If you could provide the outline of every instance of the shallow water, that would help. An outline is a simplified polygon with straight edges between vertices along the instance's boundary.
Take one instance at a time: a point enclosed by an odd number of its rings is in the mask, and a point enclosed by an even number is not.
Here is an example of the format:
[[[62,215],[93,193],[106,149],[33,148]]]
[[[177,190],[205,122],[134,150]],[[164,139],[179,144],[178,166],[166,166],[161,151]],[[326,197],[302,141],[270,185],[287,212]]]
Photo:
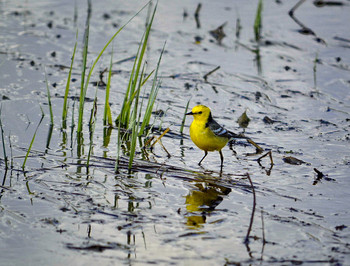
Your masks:
[[[256,54],[253,29],[257,1],[202,1],[198,27],[193,15],[198,3],[185,1],[160,1],[153,27],[147,57],[149,72],[154,68],[165,40],[166,48],[161,65],[162,86],[159,93],[156,109],[165,111],[160,125],[171,130],[161,140],[171,155],[170,159],[160,145],[156,145],[148,160],[142,160],[142,154],[138,154],[132,175],[123,170],[117,175],[113,170],[117,147],[117,130],[112,130],[108,147],[103,146],[104,139],[102,123],[104,88],[98,89],[98,122],[95,131],[92,165],[87,173],[84,165],[88,150],[88,125],[84,129],[85,145],[83,157],[78,160],[75,132],[68,127],[65,132],[60,129],[63,96],[77,29],[79,29],[77,60],[74,66],[71,96],[77,95],[80,84],[82,38],[87,8],[86,1],[55,1],[1,1],[0,6],[0,30],[1,118],[4,130],[7,155],[14,160],[14,168],[6,172],[1,152],[0,244],[2,265],[59,265],[63,264],[88,265],[96,262],[102,265],[128,264],[137,265],[147,264],[216,265],[235,263],[264,265],[302,263],[306,264],[345,265],[350,264],[349,235],[349,183],[350,71],[349,1],[342,1],[343,5],[317,7],[310,1],[303,3],[295,12],[295,16],[317,36],[300,34],[300,27],[287,14],[297,1],[264,1],[262,41]],[[186,120],[185,135],[178,133],[188,99],[191,107],[199,103],[209,106],[218,122],[235,132],[244,132],[267,151],[271,150],[274,164],[271,170],[269,157],[263,158],[260,166],[256,160],[260,155],[246,156],[256,150],[239,139],[234,147],[236,155],[228,147],[224,148],[225,165],[220,176],[220,156],[211,152],[200,167],[196,164],[204,154],[190,140],[188,134],[190,119]],[[132,62],[129,58],[135,54],[142,34],[147,13],[147,8],[126,27],[114,42],[114,72],[110,98],[113,118],[119,113]],[[100,1],[92,3],[89,51],[90,63],[117,29],[143,6],[138,1]],[[52,97],[55,124],[50,138],[44,67],[47,73]],[[40,105],[46,115],[38,130],[25,173],[19,170],[41,115]],[[248,245],[244,243],[252,216],[253,194],[246,173],[252,178],[257,202]],[[98,72],[109,66],[111,48],[107,50],[92,78],[93,83],[99,80]],[[226,22],[224,29],[226,37],[219,43],[208,33]],[[236,121],[245,110],[251,121],[246,129],[241,129]],[[282,158],[292,156],[307,163],[299,165],[286,163]],[[86,102],[85,123],[89,118],[92,102]],[[93,99],[96,87],[91,84],[87,97]],[[318,181],[314,167],[325,175]],[[236,36],[237,17],[241,26],[240,35]],[[202,77],[218,66],[218,70],[208,76],[207,81]],[[69,103],[69,126],[74,98]],[[273,120],[272,124],[263,122],[265,115]]]

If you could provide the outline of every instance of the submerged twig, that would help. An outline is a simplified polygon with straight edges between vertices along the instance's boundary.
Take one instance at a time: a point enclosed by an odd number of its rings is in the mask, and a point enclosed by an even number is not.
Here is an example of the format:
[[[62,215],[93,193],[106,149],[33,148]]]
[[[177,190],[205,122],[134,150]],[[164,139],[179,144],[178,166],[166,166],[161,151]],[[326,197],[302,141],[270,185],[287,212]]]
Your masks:
[[[256,204],[256,198],[255,189],[251,179],[249,173],[246,173],[246,177],[248,178],[252,191],[253,195],[253,204],[252,211],[250,219],[250,221],[246,236],[244,242],[248,249],[249,239],[250,235],[254,219]]]
[[[265,233],[264,222],[263,213],[263,209],[261,209],[261,215],[262,231],[262,241],[263,241],[261,253],[261,262],[263,259],[263,255],[266,242]]]
[[[194,14],[195,19],[197,28],[199,29],[201,27],[199,19],[199,13],[202,5],[201,4],[200,2],[197,6],[196,10]]]
[[[271,174],[271,170],[272,170],[274,164],[272,156],[272,152],[270,151],[268,152],[257,159],[258,164],[264,169],[266,168],[262,166],[261,163],[261,159],[267,156],[271,157],[270,158],[270,165],[269,169],[266,170],[266,174],[269,176]]]
[[[270,158],[271,165],[275,165],[274,164],[272,156],[272,152],[270,151],[268,152],[257,159],[258,162],[260,162],[262,158],[266,157],[268,154]]]
[[[2,106],[0,106],[0,125],[1,135],[3,147],[3,152],[5,164],[5,170],[9,169],[8,168],[8,158],[6,152],[5,142],[4,137],[4,133],[2,123],[1,116],[1,112]]]
[[[162,142],[161,139],[167,132],[169,132],[170,129],[168,127],[156,140],[152,143],[151,148],[158,142],[167,154],[167,155],[170,159],[171,155],[165,147]],[[145,147],[156,137],[152,137],[152,138],[148,140],[144,146]]]
[[[220,46],[221,42],[226,35],[224,32],[223,27],[224,29],[224,26],[228,23],[226,22],[224,23],[214,30],[212,30],[209,32],[215,39],[218,43]]]
[[[256,149],[256,154],[258,154],[263,153],[261,152],[265,149],[262,148],[251,139],[249,138],[247,138],[247,142],[253,145]]]
[[[298,7],[299,8],[305,1],[306,0],[300,0],[296,5],[292,7],[288,14],[294,21],[296,23],[301,27],[301,31],[300,29],[299,32],[306,35],[311,35],[315,36],[317,41],[322,43],[325,44],[327,43],[323,40],[324,39],[319,38],[313,30],[306,26],[294,16],[294,13]]]
[[[207,80],[208,76],[212,74],[221,68],[219,67],[221,66],[217,66],[216,68],[210,71],[203,76],[203,78],[207,83]]]
[[[163,144],[161,140],[159,140],[159,143],[164,150],[167,154],[167,157],[170,158],[171,156],[171,155],[167,150]]]
[[[151,146],[152,148],[159,140],[160,142],[160,139],[171,129],[167,128],[154,142]]]
[[[314,87],[316,91],[317,89],[317,75],[316,77],[317,71],[317,63],[319,63],[320,62],[318,58],[318,54],[317,52],[314,60],[313,71]]]
[[[333,0],[331,1],[316,0],[312,3],[317,7],[332,6],[343,6],[344,4],[344,3],[340,1],[335,1]]]

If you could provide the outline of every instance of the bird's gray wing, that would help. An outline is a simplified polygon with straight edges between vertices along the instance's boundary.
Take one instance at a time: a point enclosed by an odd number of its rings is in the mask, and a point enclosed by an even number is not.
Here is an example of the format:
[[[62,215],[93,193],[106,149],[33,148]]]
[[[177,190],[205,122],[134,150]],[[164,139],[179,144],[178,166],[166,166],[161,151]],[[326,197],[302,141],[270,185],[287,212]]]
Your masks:
[[[242,134],[237,134],[227,130],[222,126],[216,122],[212,117],[207,123],[207,126],[216,136],[223,137],[231,139],[232,138],[246,138],[244,139],[248,138],[246,137]]]

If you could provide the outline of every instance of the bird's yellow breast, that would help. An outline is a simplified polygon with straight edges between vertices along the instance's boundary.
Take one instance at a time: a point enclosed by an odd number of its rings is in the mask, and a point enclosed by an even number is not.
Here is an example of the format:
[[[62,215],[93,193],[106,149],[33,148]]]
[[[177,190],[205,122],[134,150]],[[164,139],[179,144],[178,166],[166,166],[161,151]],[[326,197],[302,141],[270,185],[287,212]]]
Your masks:
[[[195,144],[196,146],[205,151],[216,151],[214,150],[220,151],[227,143],[229,139],[228,138],[216,136],[209,128],[210,127],[206,127],[206,123],[200,122],[196,122],[198,121],[194,120],[191,125],[190,128],[190,136],[192,140]]]

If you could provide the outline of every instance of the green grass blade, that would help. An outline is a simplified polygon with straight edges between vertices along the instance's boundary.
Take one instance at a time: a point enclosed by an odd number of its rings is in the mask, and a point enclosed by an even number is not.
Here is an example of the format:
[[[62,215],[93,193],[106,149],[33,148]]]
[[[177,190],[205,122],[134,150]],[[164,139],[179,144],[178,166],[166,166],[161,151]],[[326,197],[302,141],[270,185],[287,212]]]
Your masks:
[[[120,156],[121,144],[121,133],[120,129],[121,127],[121,123],[119,119],[118,124],[118,130],[117,147],[117,155],[115,165],[115,173],[118,173],[119,165]]]
[[[54,128],[53,124],[50,124],[49,127],[48,135],[47,137],[46,148],[45,153],[46,153],[48,152],[51,140],[53,131],[53,126]]]
[[[152,70],[151,73],[148,74],[146,78],[142,81],[141,87],[145,84],[152,75],[153,74],[155,70]]]
[[[74,118],[75,116],[75,103],[77,102],[73,101],[72,108],[71,127],[70,125],[71,130],[70,141],[71,144],[70,145],[71,150],[73,150],[73,143],[74,131],[75,125],[76,127]]]
[[[65,92],[64,99],[62,115],[62,127],[65,128],[66,128],[66,123],[68,108],[68,104],[67,106],[69,92],[70,86],[71,77],[74,60],[77,46],[78,32],[78,30],[77,29],[76,36],[76,40],[73,51],[72,57],[71,59],[71,63],[68,75]]]
[[[106,125],[112,125],[112,120],[111,111],[109,103],[109,99],[111,80],[112,73],[113,55],[113,48],[112,46],[112,51],[109,70],[108,77],[108,79],[106,87],[105,100],[105,106],[104,111],[103,124]]]
[[[92,149],[93,143],[93,139],[95,128],[97,112],[97,95],[98,87],[96,87],[94,100],[93,105],[93,107],[91,111],[90,124],[89,122],[90,136],[90,140],[88,156],[87,161],[87,167],[89,167],[89,165]]]
[[[48,82],[46,70],[45,71],[45,78],[47,93],[48,103],[50,115],[50,124],[53,125],[54,123],[53,114],[52,107],[51,98]]]
[[[184,114],[181,125],[180,130],[180,134],[183,134],[184,125],[186,120],[186,114],[188,110],[189,102],[190,104],[190,99],[189,99],[186,106]]]
[[[79,105],[78,124],[77,132],[80,133],[82,132],[83,122],[83,117],[84,107],[86,92],[87,85],[85,86],[85,77],[87,58],[88,49],[89,29],[89,25],[87,25],[85,30],[84,39],[83,58],[82,70],[81,77],[81,83],[80,92]]]
[[[25,157],[25,158],[22,165],[22,168],[23,172],[26,164],[26,162],[28,157],[31,150],[33,144],[35,140],[37,131],[39,127],[43,120],[44,116],[45,115],[42,115],[40,120],[36,128],[31,141],[26,154]]]
[[[255,40],[258,42],[259,41],[261,37],[262,21],[262,16],[263,2],[264,1],[260,0],[259,1],[256,14],[254,25]]]

